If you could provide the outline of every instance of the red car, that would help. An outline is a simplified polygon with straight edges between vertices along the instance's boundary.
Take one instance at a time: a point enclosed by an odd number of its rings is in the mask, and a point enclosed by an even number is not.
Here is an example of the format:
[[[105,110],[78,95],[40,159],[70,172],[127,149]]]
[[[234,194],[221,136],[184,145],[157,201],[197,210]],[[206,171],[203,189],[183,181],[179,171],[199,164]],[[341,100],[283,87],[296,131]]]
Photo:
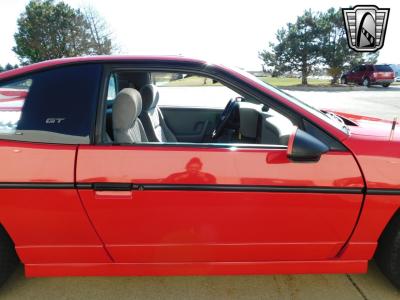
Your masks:
[[[314,273],[366,273],[368,262],[374,255],[385,274],[400,288],[400,132],[398,124],[378,119],[319,111],[242,71],[182,57],[160,57],[106,56],[62,59],[35,64],[0,74],[0,279],[3,283],[20,260],[24,265],[27,276],[239,274]]]
[[[389,85],[395,81],[395,74],[392,68],[388,65],[359,65],[348,72],[342,75],[341,79],[341,83],[344,84],[353,83],[365,86],[377,85],[381,85],[384,87],[389,87]]]

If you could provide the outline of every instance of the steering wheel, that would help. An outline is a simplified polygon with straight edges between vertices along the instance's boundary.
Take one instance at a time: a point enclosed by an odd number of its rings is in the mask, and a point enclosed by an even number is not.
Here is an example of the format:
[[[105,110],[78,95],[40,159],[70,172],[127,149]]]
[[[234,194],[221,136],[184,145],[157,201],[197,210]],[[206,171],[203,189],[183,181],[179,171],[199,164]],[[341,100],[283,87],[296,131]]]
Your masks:
[[[231,99],[230,99],[226,106],[224,110],[221,114],[218,121],[216,126],[212,134],[212,139],[216,139],[221,136],[221,135],[224,130],[229,124],[232,118],[233,114],[238,108],[238,99],[234,98],[233,98]]]

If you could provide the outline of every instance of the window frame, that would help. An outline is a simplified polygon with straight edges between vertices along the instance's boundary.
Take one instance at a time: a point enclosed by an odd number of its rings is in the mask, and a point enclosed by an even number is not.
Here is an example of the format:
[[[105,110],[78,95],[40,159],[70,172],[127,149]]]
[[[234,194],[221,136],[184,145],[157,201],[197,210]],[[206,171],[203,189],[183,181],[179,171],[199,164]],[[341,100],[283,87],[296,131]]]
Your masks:
[[[104,63],[101,89],[97,112],[94,144],[101,146],[122,146],[141,147],[145,146],[150,147],[175,147],[198,148],[214,148],[263,149],[287,149],[286,145],[262,144],[214,143],[210,144],[200,143],[156,143],[150,142],[129,144],[131,143],[108,143],[103,140],[106,129],[106,118],[108,82],[111,74],[120,71],[149,72],[183,73],[206,77],[220,82],[221,84],[243,96],[253,98],[261,104],[265,104],[291,120],[293,125],[303,130],[305,129],[304,122],[306,120],[311,124],[321,130],[329,137],[343,146],[343,149],[330,149],[333,151],[348,151],[341,141],[310,120],[301,115],[297,112],[281,103],[276,99],[256,89],[250,89],[247,83],[227,73],[221,74],[218,69],[211,65],[204,64],[200,65],[192,66],[188,64],[183,66],[170,61],[166,65],[164,61],[143,63],[138,62],[116,63]]]

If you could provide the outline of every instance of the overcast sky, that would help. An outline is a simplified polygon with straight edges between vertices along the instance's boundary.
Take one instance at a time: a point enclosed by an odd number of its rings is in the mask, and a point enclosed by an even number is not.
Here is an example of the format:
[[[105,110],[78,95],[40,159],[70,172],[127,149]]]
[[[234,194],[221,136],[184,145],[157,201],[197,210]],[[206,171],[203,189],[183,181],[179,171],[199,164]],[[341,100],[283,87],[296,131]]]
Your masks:
[[[256,0],[199,0],[195,1],[187,0],[136,0],[132,1],[124,0],[64,0],[76,9],[91,4],[103,16],[110,26],[117,42],[121,49],[121,54],[165,54],[172,55],[181,54],[186,56],[202,58],[210,61],[233,65],[250,70],[261,69],[261,62],[258,58],[258,52],[267,46],[269,41],[275,41],[275,31],[289,22],[293,22],[306,9],[311,8],[316,11],[323,11],[331,7],[345,7],[358,4],[375,4],[380,7],[387,7],[391,9],[385,43],[380,55],[379,62],[384,63],[400,63],[400,40],[398,30],[400,30],[400,1],[396,0],[367,1],[327,0],[278,1]],[[0,0],[0,64],[4,66],[8,62],[14,64],[18,63],[18,59],[11,49],[14,45],[13,35],[17,29],[16,20],[29,0]]]

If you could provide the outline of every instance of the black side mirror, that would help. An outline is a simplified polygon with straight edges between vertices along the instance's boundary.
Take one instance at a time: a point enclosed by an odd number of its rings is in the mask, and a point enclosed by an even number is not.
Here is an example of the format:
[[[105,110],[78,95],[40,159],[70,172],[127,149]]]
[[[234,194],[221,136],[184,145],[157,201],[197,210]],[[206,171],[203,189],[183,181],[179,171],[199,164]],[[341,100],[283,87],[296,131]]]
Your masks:
[[[328,146],[316,138],[309,134],[301,130],[295,127],[289,138],[287,153],[288,158],[293,161],[300,162],[314,162],[319,161],[322,154],[328,152],[329,148]]]

